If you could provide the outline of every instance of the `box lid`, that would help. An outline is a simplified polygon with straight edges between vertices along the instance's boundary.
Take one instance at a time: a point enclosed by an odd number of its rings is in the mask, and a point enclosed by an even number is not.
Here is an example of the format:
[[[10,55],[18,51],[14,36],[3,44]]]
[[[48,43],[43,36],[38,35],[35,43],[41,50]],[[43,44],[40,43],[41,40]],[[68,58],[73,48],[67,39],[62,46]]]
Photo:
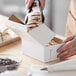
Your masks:
[[[55,36],[55,33],[51,30],[44,24],[43,24],[39,26],[34,29],[30,30],[32,31],[27,32],[39,42],[44,45],[48,44],[51,39]]]

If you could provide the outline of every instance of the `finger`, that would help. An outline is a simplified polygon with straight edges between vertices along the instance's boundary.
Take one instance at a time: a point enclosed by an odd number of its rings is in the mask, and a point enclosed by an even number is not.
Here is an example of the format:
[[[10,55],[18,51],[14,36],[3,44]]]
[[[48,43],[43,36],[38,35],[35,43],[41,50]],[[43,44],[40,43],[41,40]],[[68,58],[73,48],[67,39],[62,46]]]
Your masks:
[[[27,1],[26,2],[26,8],[30,8],[34,0],[29,0]]]
[[[44,10],[45,4],[45,0],[40,0],[41,4],[41,6]]]
[[[61,53],[73,47],[72,41],[70,41],[66,43],[57,50],[58,53]]]
[[[71,56],[68,54],[64,56],[59,58],[61,62],[62,61],[65,60]]]
[[[75,36],[73,36],[69,37],[64,41],[65,43],[74,39],[74,37],[76,37],[76,36]]]
[[[58,53],[59,51],[65,44],[64,42],[57,50]]]
[[[74,55],[76,55],[76,47],[73,48],[68,50],[58,55],[58,57],[60,60],[64,60]]]
[[[29,3],[28,2],[28,0],[25,0],[25,4]]]
[[[72,56],[76,55],[76,52],[72,54],[68,54],[58,59],[62,60],[60,61],[65,60]]]
[[[58,58],[60,58],[68,54],[68,50],[67,50],[63,52],[58,54],[57,57]]]

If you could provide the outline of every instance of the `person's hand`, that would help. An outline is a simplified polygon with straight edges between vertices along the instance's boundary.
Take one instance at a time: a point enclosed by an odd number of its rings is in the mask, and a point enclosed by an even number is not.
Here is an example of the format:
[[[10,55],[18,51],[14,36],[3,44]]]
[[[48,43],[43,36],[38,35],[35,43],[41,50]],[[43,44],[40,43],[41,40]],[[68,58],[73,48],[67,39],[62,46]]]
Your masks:
[[[35,0],[25,0],[26,8],[30,8],[32,4],[34,1]],[[45,0],[40,0],[41,4],[41,6],[44,10],[45,4]]]
[[[65,60],[70,57],[74,55],[76,55],[76,36],[70,36],[72,37],[68,37],[64,42],[64,45],[60,47],[57,51],[59,54],[58,53],[58,58],[61,60]]]

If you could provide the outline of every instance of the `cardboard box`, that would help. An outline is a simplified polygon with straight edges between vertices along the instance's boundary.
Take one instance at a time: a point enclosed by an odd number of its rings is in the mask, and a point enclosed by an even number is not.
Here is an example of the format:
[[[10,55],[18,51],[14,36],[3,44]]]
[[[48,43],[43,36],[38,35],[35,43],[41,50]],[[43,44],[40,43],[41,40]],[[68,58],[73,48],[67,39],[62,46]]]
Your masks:
[[[18,35],[13,32],[13,31],[6,26],[6,24],[5,24],[8,19],[8,17],[0,15],[0,47],[4,46],[11,43],[16,41],[20,39]]]
[[[41,24],[40,26],[33,28],[29,30],[28,26],[27,25],[23,25],[25,24],[18,19],[18,18],[13,15],[8,19],[10,20],[7,20],[6,25],[11,29],[17,34],[21,37],[22,43],[22,48],[23,54],[27,55],[31,57],[39,60],[43,62],[46,62],[57,59],[57,54],[56,50],[63,44],[61,44],[63,40],[62,39],[64,38],[56,37],[56,34],[49,29],[45,24]],[[54,40],[55,38],[55,41],[58,41],[56,45],[54,45],[48,44],[52,41],[50,40]],[[59,40],[56,40],[57,39]]]

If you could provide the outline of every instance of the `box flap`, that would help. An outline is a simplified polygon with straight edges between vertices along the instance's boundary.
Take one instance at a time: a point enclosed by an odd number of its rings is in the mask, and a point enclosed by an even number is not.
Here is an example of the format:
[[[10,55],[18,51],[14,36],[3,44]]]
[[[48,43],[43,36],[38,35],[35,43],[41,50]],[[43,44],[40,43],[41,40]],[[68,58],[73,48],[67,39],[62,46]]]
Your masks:
[[[16,33],[25,32],[27,32],[27,27],[22,24],[9,20],[7,20],[6,25],[7,26],[11,29]]]
[[[23,22],[14,15],[13,14],[10,18],[9,16],[9,20],[22,24],[25,24]]]
[[[34,29],[30,30],[32,31],[27,32],[40,43],[44,45],[48,44],[51,39],[55,36],[55,33],[51,30],[44,24],[43,24],[39,26]]]

